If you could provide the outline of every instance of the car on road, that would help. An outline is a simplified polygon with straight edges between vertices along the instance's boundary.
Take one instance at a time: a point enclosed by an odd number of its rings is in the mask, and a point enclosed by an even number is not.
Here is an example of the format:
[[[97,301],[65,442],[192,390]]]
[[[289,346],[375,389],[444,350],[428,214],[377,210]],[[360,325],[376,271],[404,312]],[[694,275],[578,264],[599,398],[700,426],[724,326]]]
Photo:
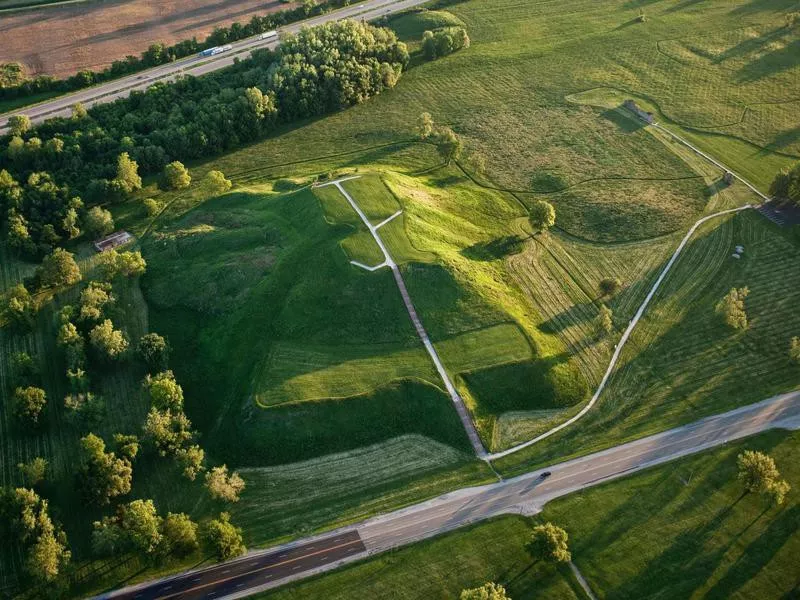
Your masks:
[[[543,480],[551,476],[553,474],[549,471],[544,471],[539,475],[539,479]]]

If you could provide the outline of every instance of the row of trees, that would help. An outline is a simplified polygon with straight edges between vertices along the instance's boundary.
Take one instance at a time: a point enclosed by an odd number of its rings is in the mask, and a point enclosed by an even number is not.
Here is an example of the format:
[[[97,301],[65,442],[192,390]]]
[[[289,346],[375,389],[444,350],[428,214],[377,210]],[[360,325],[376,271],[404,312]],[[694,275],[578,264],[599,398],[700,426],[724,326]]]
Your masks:
[[[422,40],[422,48],[423,54],[427,60],[434,60],[448,55],[461,49],[469,48],[470,44],[470,40],[466,29],[462,27],[447,27],[429,31],[425,31]]]
[[[65,79],[58,79],[44,75],[29,79],[25,78],[22,67],[17,63],[0,64],[0,99],[20,98],[49,91],[71,91],[83,88],[159,65],[168,63],[187,56],[191,56],[205,49],[232,42],[276,29],[281,26],[349,4],[351,0],[305,0],[299,6],[265,15],[255,15],[245,24],[235,22],[227,27],[217,26],[203,41],[199,41],[194,37],[169,46],[162,43],[151,44],[139,57],[128,55],[124,59],[112,61],[111,66],[101,71],[83,70]]]
[[[76,105],[70,118],[55,118],[33,128],[27,118],[19,117],[10,122],[11,135],[0,156],[6,170],[0,172],[0,211],[7,224],[10,245],[33,254],[44,254],[61,242],[73,239],[86,227],[87,206],[123,199],[141,188],[141,175],[163,172],[166,188],[180,188],[189,184],[186,168],[176,161],[217,155],[272,132],[280,124],[326,113],[359,103],[395,85],[410,60],[406,46],[389,30],[354,21],[343,21],[305,29],[283,41],[276,53],[265,49],[229,68],[199,78],[187,77],[171,83],[158,83],[148,89],[112,103],[98,105],[88,112]]]

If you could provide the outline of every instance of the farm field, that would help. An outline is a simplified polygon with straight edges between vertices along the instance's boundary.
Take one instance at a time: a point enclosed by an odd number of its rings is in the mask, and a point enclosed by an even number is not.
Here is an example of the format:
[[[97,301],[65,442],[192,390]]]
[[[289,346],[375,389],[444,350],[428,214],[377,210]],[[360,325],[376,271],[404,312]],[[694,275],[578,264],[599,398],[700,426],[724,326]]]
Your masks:
[[[100,70],[127,55],[140,55],[151,43],[161,42],[168,45],[192,37],[203,39],[217,26],[228,25],[235,21],[244,21],[254,14],[264,14],[290,6],[277,0],[233,2],[196,1],[188,4],[174,0],[152,3],[141,0],[86,0],[88,1],[5,13],[0,26],[5,42],[0,48],[0,62],[20,62],[29,76],[43,74],[59,77],[68,77],[81,70]]]
[[[515,516],[502,517],[349,566],[336,572],[257,596],[269,600],[350,598],[354,596],[406,599],[424,597],[457,598],[460,590],[495,581],[505,586],[511,598],[584,598],[568,568],[558,568],[532,560],[525,550],[532,526],[549,521],[567,529],[572,558],[598,598],[698,597],[719,598],[791,598],[797,585],[795,563],[800,541],[796,535],[800,510],[796,494],[781,507],[769,507],[763,498],[753,494],[743,496],[736,475],[736,455],[744,449],[761,449],[774,457],[782,475],[795,489],[800,483],[800,471],[794,458],[800,444],[800,433],[772,432],[679,460],[550,502],[534,519]]]

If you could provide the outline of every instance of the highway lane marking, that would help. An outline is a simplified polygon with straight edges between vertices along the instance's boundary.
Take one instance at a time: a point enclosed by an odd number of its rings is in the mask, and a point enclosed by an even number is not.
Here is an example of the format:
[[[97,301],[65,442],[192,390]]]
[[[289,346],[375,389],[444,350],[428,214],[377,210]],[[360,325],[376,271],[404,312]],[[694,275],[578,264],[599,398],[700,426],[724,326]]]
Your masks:
[[[274,568],[314,556],[326,552],[349,546],[358,543],[364,545],[359,536],[357,539],[332,547],[321,550],[308,554],[270,565],[235,575],[210,582],[164,596],[160,596],[155,600],[165,600],[169,598],[173,598],[212,586],[216,586],[231,580]],[[269,579],[273,575],[267,575],[265,579]],[[210,592],[209,597],[215,593],[217,592]],[[356,549],[352,547],[351,551]]]

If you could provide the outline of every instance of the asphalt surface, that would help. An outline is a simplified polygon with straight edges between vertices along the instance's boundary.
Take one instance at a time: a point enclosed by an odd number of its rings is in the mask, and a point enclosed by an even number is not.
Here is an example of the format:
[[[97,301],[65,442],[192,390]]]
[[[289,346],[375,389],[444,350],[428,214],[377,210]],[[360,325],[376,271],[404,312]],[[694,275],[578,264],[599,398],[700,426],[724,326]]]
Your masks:
[[[196,55],[117,79],[15,111],[0,115],[0,134],[6,133],[8,117],[17,114],[27,114],[35,124],[49,118],[70,116],[72,104],[80,102],[87,108],[126,97],[134,90],[144,90],[158,82],[173,80],[182,75],[199,76],[232,65],[235,57],[246,58],[252,50],[260,48],[276,48],[279,42],[275,37],[262,40],[258,35],[231,44],[233,49],[212,57],[200,57]],[[370,21],[391,13],[397,12],[423,4],[426,0],[367,0],[361,3],[280,28],[280,32],[297,33],[302,27],[317,25],[330,21],[352,18]]]
[[[372,224],[356,202],[344,188],[341,184],[345,181],[359,178],[359,176],[351,176],[323,184],[318,187],[334,185],[346,199],[370,232],[373,238],[383,253],[384,259],[383,263],[372,267],[364,265],[355,261],[350,261],[358,266],[367,270],[372,271],[385,266],[391,269],[410,318],[418,335],[430,357],[449,394],[475,453],[480,459],[485,459],[487,454],[470,414],[463,400],[458,393],[428,335],[416,310],[398,267],[379,234],[378,229],[400,213],[398,213],[376,225]]]
[[[773,428],[800,429],[800,392],[792,392],[671,430],[494,484],[459,490],[407,508],[370,519],[336,532],[248,555],[236,560],[174,577],[106,594],[99,598],[123,598],[127,600],[164,600],[168,598],[239,598],[315,574],[325,572],[352,561],[418,541],[479,521],[503,514],[536,514],[549,500],[690,454]],[[549,478],[540,477],[543,471],[551,471]]]

